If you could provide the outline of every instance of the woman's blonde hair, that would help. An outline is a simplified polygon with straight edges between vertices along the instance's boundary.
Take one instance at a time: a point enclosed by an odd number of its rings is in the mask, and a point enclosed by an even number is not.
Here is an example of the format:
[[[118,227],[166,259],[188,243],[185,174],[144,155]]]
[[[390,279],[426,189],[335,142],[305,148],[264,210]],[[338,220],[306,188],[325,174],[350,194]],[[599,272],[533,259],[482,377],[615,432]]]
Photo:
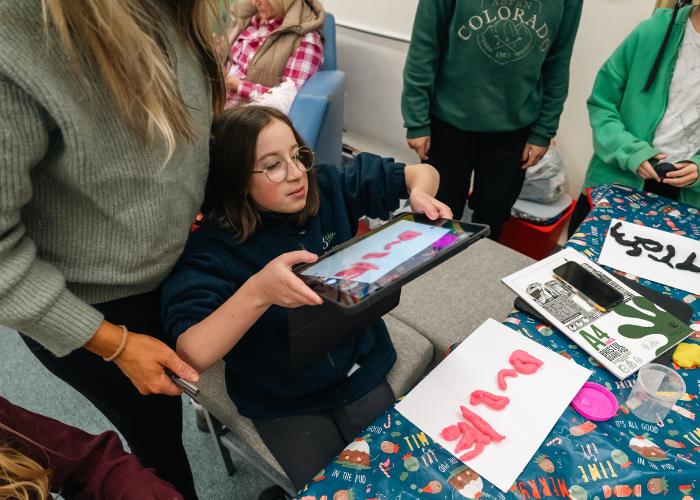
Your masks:
[[[299,0],[268,0],[273,7],[278,15],[284,17],[293,4]],[[300,0],[303,1],[305,0]]]
[[[33,460],[14,448],[0,443],[0,499],[35,500],[48,500],[51,472]],[[0,422],[0,430],[14,435],[30,444],[38,445]]]
[[[115,106],[128,126],[138,135],[151,144],[156,138],[163,138],[166,148],[166,162],[173,154],[177,137],[192,141],[197,133],[209,134],[205,131],[193,131],[188,110],[179,90],[174,70],[166,50],[165,23],[172,22],[191,50],[199,56],[203,70],[208,74],[212,89],[213,112],[217,117],[225,101],[224,79],[214,47],[211,24],[220,14],[215,4],[220,4],[217,0],[42,0],[45,26],[54,28],[64,50],[84,82],[81,61],[87,61],[88,67],[100,75],[113,99]],[[160,6],[172,12],[173,16],[164,16]]]

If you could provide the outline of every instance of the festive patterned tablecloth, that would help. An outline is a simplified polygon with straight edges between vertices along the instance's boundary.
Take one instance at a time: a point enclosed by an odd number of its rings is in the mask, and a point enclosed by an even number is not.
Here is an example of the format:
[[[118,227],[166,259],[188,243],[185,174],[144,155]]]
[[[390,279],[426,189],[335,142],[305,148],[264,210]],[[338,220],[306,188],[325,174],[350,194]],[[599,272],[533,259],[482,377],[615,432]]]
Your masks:
[[[624,405],[636,376],[621,382],[603,369],[581,349],[561,333],[521,313],[514,312],[504,322],[507,326],[594,371],[591,381],[604,385],[616,395],[620,405],[618,413],[611,421],[594,423],[586,420],[568,406],[552,431],[508,493],[503,493],[455,458],[393,408],[387,410],[299,493],[297,498],[307,500],[411,499],[416,498],[452,499],[471,498],[527,499],[570,498],[577,500],[613,498],[658,498],[700,499],[700,424],[695,418],[700,409],[700,369],[686,370],[676,368],[686,381],[687,393],[663,420],[650,425],[638,419]],[[696,209],[663,198],[617,186],[599,188],[592,193],[595,206],[576,234],[567,244],[594,260],[599,256],[611,218],[623,219],[700,240],[700,217]],[[688,304],[694,309],[692,325],[695,332],[686,342],[700,343],[700,297],[642,279],[641,283]]]

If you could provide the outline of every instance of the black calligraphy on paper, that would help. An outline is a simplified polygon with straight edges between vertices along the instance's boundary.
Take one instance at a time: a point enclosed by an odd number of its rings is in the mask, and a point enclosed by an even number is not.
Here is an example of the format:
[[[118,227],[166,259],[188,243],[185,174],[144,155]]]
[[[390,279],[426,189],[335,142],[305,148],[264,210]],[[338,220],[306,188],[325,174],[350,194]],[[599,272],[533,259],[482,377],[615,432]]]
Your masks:
[[[642,256],[642,249],[651,253],[646,255],[651,260],[665,264],[671,268],[698,273],[700,273],[700,267],[695,264],[697,255],[693,251],[684,261],[674,265],[671,261],[676,255],[676,250],[674,246],[670,244],[665,245],[666,255],[661,257],[652,254],[664,251],[664,244],[653,239],[636,236],[631,239],[626,239],[624,233],[620,231],[623,222],[618,221],[614,226],[611,226],[609,234],[619,246],[629,248],[625,253],[630,256],[637,257]]]

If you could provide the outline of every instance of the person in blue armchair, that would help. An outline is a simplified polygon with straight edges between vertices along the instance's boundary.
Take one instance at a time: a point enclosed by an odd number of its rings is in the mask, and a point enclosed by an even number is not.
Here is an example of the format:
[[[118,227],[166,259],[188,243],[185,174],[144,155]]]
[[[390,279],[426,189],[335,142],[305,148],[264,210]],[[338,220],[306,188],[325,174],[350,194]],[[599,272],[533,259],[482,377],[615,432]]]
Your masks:
[[[227,94],[226,108],[230,108],[257,101],[274,87],[283,86],[290,105],[296,92],[319,68],[323,61],[323,45],[321,33],[325,19],[325,12],[319,0],[240,0],[230,8],[231,21],[227,30],[227,42],[228,50],[225,66]]]

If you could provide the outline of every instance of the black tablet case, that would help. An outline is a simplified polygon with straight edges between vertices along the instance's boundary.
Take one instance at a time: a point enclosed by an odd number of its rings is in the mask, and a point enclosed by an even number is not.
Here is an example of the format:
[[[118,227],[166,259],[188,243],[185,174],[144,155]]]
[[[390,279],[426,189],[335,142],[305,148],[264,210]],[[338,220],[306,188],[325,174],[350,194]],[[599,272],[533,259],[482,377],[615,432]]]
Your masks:
[[[482,230],[472,235],[464,246],[458,246],[434,259],[432,263],[421,267],[419,272],[409,279],[404,277],[397,280],[385,289],[375,293],[376,299],[368,300],[366,307],[356,308],[345,308],[325,300],[321,306],[304,306],[288,310],[288,324],[290,353],[292,369],[297,370],[303,368],[322,355],[335,349],[350,338],[361,328],[385,315],[399,304],[402,286],[412,280],[472,245],[489,234],[489,226],[474,224],[482,227]],[[309,285],[313,288],[318,285]]]

